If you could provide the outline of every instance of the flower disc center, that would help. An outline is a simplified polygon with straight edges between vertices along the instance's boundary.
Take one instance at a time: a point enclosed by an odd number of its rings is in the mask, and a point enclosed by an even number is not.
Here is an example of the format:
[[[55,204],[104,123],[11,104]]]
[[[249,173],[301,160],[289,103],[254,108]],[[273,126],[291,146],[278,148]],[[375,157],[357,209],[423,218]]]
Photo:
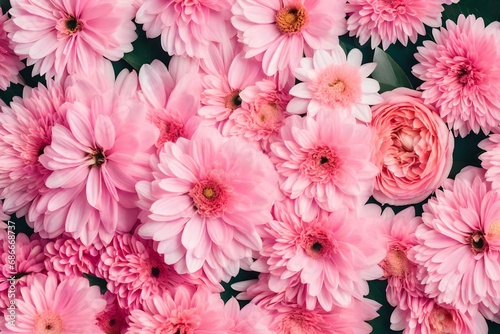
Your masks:
[[[305,9],[297,5],[294,5],[283,8],[277,13],[276,18],[276,24],[279,30],[284,34],[293,33],[299,32],[303,28],[307,21],[308,16]]]

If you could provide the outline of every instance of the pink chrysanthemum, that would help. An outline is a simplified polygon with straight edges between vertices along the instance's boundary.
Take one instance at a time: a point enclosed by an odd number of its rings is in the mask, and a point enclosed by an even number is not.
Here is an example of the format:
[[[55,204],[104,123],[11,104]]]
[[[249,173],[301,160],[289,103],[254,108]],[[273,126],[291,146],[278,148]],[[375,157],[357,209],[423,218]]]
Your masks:
[[[174,291],[181,284],[187,284],[202,283],[197,281],[189,275],[178,275],[173,268],[165,263],[157,252],[153,250],[153,242],[131,234],[118,235],[113,238],[112,243],[103,250],[98,267],[99,274],[108,282],[107,287],[109,291],[117,295],[118,303],[119,306],[126,309],[140,309],[144,301],[153,295],[161,295],[165,290]]]
[[[136,205],[137,195],[135,189],[136,181],[149,178],[149,155],[152,151],[157,135],[156,128],[146,120],[146,108],[143,104],[119,95],[112,89],[102,92],[96,92],[99,88],[82,78],[82,84],[73,91],[78,101],[65,103],[67,125],[57,125],[52,128],[52,142],[39,158],[44,167],[52,171],[45,182],[48,190],[42,194],[37,206],[31,210],[29,216],[36,232],[40,232],[43,237],[55,237],[65,232],[78,239],[86,246],[93,244],[98,248],[109,243],[115,232],[128,232],[136,222],[139,211]]]
[[[491,24],[486,27],[482,18],[476,19],[474,15],[466,17],[460,15],[456,24],[449,19],[446,23],[446,29],[433,30],[434,41],[425,41],[415,57],[419,63],[413,67],[412,71],[415,76],[424,82],[420,87],[423,91],[423,97],[426,103],[435,105],[438,109],[441,116],[456,133],[463,137],[472,131],[477,134],[481,128],[486,135],[492,128],[497,127],[500,121],[500,56],[500,42],[497,25]]]
[[[14,230],[10,229],[7,231],[0,228],[0,266],[1,270],[0,277],[0,310],[10,305],[9,291],[8,290],[11,284],[7,279],[11,279],[15,277],[16,290],[26,285],[28,280],[37,273],[45,273],[46,269],[44,265],[45,256],[43,249],[46,241],[40,239],[38,235],[33,234],[30,238],[23,233],[19,233],[15,238],[15,243],[13,247],[11,243]]]
[[[243,102],[239,93],[247,87],[252,86],[258,81],[264,79],[260,63],[253,58],[249,59],[244,59],[244,53],[240,51],[237,42],[233,41],[235,43],[227,43],[218,47],[212,46],[209,50],[207,57],[203,60],[202,67],[206,74],[203,78],[202,106],[198,112],[203,119],[218,127],[223,126],[233,111],[238,110]]]
[[[130,327],[127,333],[132,334],[182,333],[194,333],[227,334],[227,330],[231,323],[224,315],[224,304],[219,294],[210,292],[206,289],[202,287],[197,288],[191,287],[181,286],[173,292],[164,292],[163,295],[154,295],[143,303],[143,310],[132,310],[128,320]]]
[[[258,306],[252,303],[246,305],[241,310],[238,301],[234,298],[229,299],[224,306],[224,311],[227,319],[229,319],[232,323],[227,330],[227,334],[274,334],[270,329],[270,325],[272,320],[268,312],[266,312]]]
[[[44,248],[45,260],[45,266],[48,271],[53,271],[59,274],[61,278],[75,276],[80,277],[84,274],[88,274],[95,275],[100,254],[98,250],[93,245],[85,246],[78,240],[76,240],[65,234],[60,237],[52,241],[48,241]]]
[[[347,14],[350,14],[347,23],[350,36],[356,36],[359,40],[360,44],[365,44],[371,36],[371,46],[374,50],[381,43],[384,50],[398,41],[406,46],[409,38],[412,43],[416,43],[418,35],[426,35],[424,24],[431,27],[441,27],[441,13],[444,9],[442,5],[444,0],[348,0],[346,7]]]
[[[480,304],[496,315],[500,310],[500,264],[498,260],[500,253],[500,193],[491,190],[491,185],[484,180],[484,170],[473,167],[465,167],[455,178],[446,180],[442,191],[436,191],[436,197],[431,199],[424,205],[423,222],[415,231],[419,244],[408,253],[409,258],[420,266],[420,278],[425,285],[425,292],[432,298],[436,297],[438,302],[451,304],[463,312]]]
[[[107,334],[125,334],[128,329],[128,325],[126,319],[129,314],[125,309],[121,308],[118,304],[116,296],[108,291],[107,290],[103,297],[104,297],[107,303],[105,309],[96,316],[97,324],[102,331]]]
[[[46,188],[44,184],[49,172],[39,161],[39,157],[52,140],[52,127],[56,124],[62,123],[64,113],[61,106],[64,102],[64,96],[63,89],[57,84],[49,80],[46,87],[40,84],[35,88],[24,87],[23,98],[15,97],[9,107],[3,107],[0,116],[0,167],[0,196],[5,199],[3,206],[5,211],[9,213],[17,212],[18,217],[26,214],[33,201],[39,197],[39,193]]]
[[[372,194],[374,178],[379,171],[372,162],[371,129],[366,125],[357,123],[353,117],[345,117],[338,113],[321,112],[315,119],[294,115],[288,118],[281,130],[281,138],[276,142],[271,144],[271,151],[270,156],[280,176],[280,186],[282,191],[296,201],[296,211],[307,221],[311,221],[318,212],[318,206],[325,210],[332,211],[343,207],[355,208],[363,204]]]
[[[4,222],[8,222],[10,220],[10,216],[9,215],[5,213],[5,211],[3,207],[3,202],[0,201],[0,229],[7,229],[8,227],[8,225]]]
[[[96,315],[105,308],[106,302],[102,297],[97,286],[90,287],[87,279],[74,277],[59,282],[54,274],[49,273],[48,276],[41,274],[36,275],[28,286],[20,288],[20,292],[16,304],[17,308],[15,326],[7,322],[6,326],[10,333],[100,333],[99,329],[96,325]]]
[[[359,217],[354,213],[346,210],[337,211],[329,215],[325,211],[316,219],[308,223],[293,214],[293,201],[275,204],[274,215],[276,220],[270,222],[265,228],[266,232],[263,236],[263,247],[260,253],[261,257],[251,265],[252,270],[271,273],[268,283],[270,290],[278,293],[285,292],[285,300],[296,302],[312,310],[318,305],[329,312],[335,306],[348,306],[354,298],[361,298],[368,293],[367,280],[379,279],[382,275],[382,270],[377,265],[385,256],[382,240],[376,238],[379,234],[374,220],[381,212],[375,205],[362,208],[371,215]],[[371,235],[361,231],[372,231]]]
[[[12,0],[10,3],[12,7],[9,12],[12,17],[4,26],[12,43],[13,49],[22,59],[27,59],[28,66],[34,64],[33,75],[38,74],[59,78],[67,73],[71,74],[77,72],[88,74],[96,68],[96,63],[103,62],[103,56],[115,62],[123,57],[124,53],[132,51],[132,43],[137,37],[132,19],[134,14],[134,7],[126,1],[102,0],[73,1],[55,0],[45,0],[34,2],[30,0]]]
[[[139,75],[140,91],[139,95],[141,101],[145,102],[148,106],[148,117],[159,130],[159,136],[156,142],[156,146],[159,151],[165,142],[175,142],[179,137],[190,138],[200,123],[200,119],[196,116],[197,112],[200,107],[198,91],[199,92],[198,86],[201,86],[197,72],[184,75],[178,82],[174,80],[164,64],[155,59],[150,65],[143,65],[140,70]]]
[[[8,14],[4,14],[0,8],[0,89],[5,90],[9,87],[11,82],[14,83],[19,83],[20,81],[19,71],[25,67],[16,54],[12,50],[9,45],[9,39],[7,38],[7,34],[3,27],[5,23],[8,18]]]
[[[499,170],[500,162],[498,158],[500,155],[500,133],[493,133],[495,134],[490,134],[488,138],[482,141],[478,144],[479,148],[487,151],[479,156],[479,158],[482,162],[481,165],[486,171],[485,177],[487,181],[491,182],[491,188],[499,192],[500,188],[500,177]]]
[[[449,333],[464,334],[488,334],[488,327],[486,321],[477,310],[473,310],[465,312],[461,312],[449,305],[445,304],[439,304],[433,299],[422,297],[416,298],[411,296],[409,304],[410,308],[404,310],[398,307],[393,312],[390,319],[391,323],[391,329],[395,331],[403,330],[403,334],[445,334]]]
[[[152,157],[153,174],[155,178],[154,182],[140,181],[136,187],[140,197],[139,206],[144,209],[141,219],[144,224],[138,229],[140,236],[157,240],[156,248],[159,253],[164,255],[165,263],[173,264],[178,273],[195,273],[201,270],[215,284],[237,274],[242,260],[247,261],[251,259],[252,251],[258,251],[261,246],[261,239],[255,227],[271,220],[270,210],[277,195],[277,176],[271,163],[266,156],[239,138],[224,139],[215,129],[201,127],[190,140],[179,138],[176,143],[166,143],[159,155],[159,159]]]
[[[386,238],[386,244],[387,254],[383,261],[381,261],[380,265],[384,272],[384,278],[388,279],[387,294],[387,300],[393,306],[400,305],[401,308],[406,309],[410,303],[410,297],[420,297],[424,296],[424,287],[417,278],[417,265],[409,260],[407,254],[410,249],[417,244],[417,239],[415,235],[415,230],[422,222],[421,217],[415,217],[415,211],[412,206],[395,215],[391,208],[385,209],[382,215],[383,221],[381,225],[384,238]]]
[[[280,130],[284,123],[286,117],[290,115],[286,110],[286,106],[290,99],[288,92],[289,86],[279,90],[275,80],[266,79],[258,82],[253,86],[246,87],[239,95],[241,99],[241,107],[234,110],[229,116],[229,120],[222,129],[222,134],[228,136],[239,136],[250,142],[259,143],[261,148],[265,152],[269,151],[270,142],[277,138]]]
[[[163,50],[171,55],[175,55],[204,58],[211,43],[223,43],[236,34],[229,21],[232,0],[199,0],[195,1],[185,0],[144,0],[136,15],[136,22],[142,25],[148,38],[155,38],[161,35],[161,43]]]
[[[231,21],[238,31],[238,38],[244,45],[246,58],[255,57],[262,61],[262,67],[266,75],[273,75],[280,71],[291,71],[297,66],[304,53],[310,57],[315,49],[332,50],[338,43],[338,37],[346,32],[345,9],[345,1],[341,0],[272,0],[268,1],[250,0],[235,1],[232,8],[233,16]]]
[[[356,49],[351,50],[347,56],[340,46],[337,46],[329,52],[322,50],[316,50],[313,56],[304,58],[300,62],[300,66],[293,69],[293,73],[297,79],[303,81],[291,88],[290,93],[294,97],[287,106],[288,111],[295,114],[307,114],[313,117],[322,109],[351,114],[359,120],[365,122],[371,122],[371,113],[370,106],[383,101],[378,93],[380,86],[377,81],[368,77],[376,67],[376,63],[370,63],[362,65],[362,53]]]

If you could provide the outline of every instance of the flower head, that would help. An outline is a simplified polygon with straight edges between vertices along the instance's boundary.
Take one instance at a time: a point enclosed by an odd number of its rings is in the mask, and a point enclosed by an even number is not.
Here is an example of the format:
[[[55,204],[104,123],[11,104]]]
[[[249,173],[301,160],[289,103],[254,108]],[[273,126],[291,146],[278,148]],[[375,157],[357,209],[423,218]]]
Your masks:
[[[377,166],[382,170],[376,178],[374,196],[377,201],[394,205],[401,205],[414,204],[422,201],[440,186],[448,175],[452,167],[454,142],[452,134],[448,129],[433,106],[424,103],[420,92],[404,88],[398,88],[390,92],[382,93],[383,102],[373,107],[373,119],[371,124],[377,134],[375,154]]]
[[[161,295],[155,295],[144,302],[142,310],[132,310],[128,319],[130,327],[127,333],[134,334],[180,333],[201,333],[226,334],[231,322],[224,315],[224,304],[219,294],[210,292],[206,289],[202,287],[197,288],[191,287],[181,286],[174,291],[165,292]]]
[[[64,112],[61,107],[64,102],[64,93],[61,86],[49,80],[46,87],[40,84],[35,88],[24,87],[22,98],[15,97],[9,107],[5,106],[0,114],[0,149],[2,153],[0,157],[0,196],[5,199],[3,205],[4,210],[9,213],[17,212],[18,216],[25,215],[34,201],[37,202],[40,193],[46,189],[44,182],[50,173],[39,161],[39,156],[43,154],[45,149],[52,142],[52,126],[64,123]]]
[[[0,89],[5,90],[9,87],[11,82],[14,83],[19,83],[20,81],[19,71],[25,67],[18,57],[13,51],[9,45],[9,39],[7,38],[7,34],[3,27],[5,23],[8,18],[8,14],[3,14],[0,8],[0,60],[1,58],[0,67]]]
[[[381,278],[382,272],[377,265],[386,255],[381,240],[359,231],[366,230],[376,230],[376,225],[373,220],[367,222],[368,215],[362,218],[346,210],[336,211],[330,214],[322,212],[318,218],[310,222],[305,222],[293,213],[293,202],[287,201],[283,204],[279,203],[275,205],[275,220],[270,222],[265,228],[266,232],[263,237],[263,247],[260,258],[250,267],[255,271],[269,272],[269,289],[277,293],[284,292],[286,301],[294,301],[312,311],[317,305],[329,312],[336,306],[348,306],[354,298],[361,298],[369,291],[366,280]],[[375,208],[366,207],[364,210],[376,216]],[[379,236],[374,231],[372,235]]]
[[[424,82],[420,87],[423,91],[422,96],[427,104],[432,104],[436,106],[441,116],[458,135],[465,137],[471,130],[477,134],[481,128],[486,134],[500,122],[500,68],[500,45],[497,26],[492,24],[486,27],[482,18],[477,18],[473,15],[466,17],[460,15],[456,24],[449,19],[446,23],[446,27],[439,30],[433,30],[434,41],[425,41],[423,47],[419,47],[415,57],[419,63],[413,67],[412,71],[415,76]]]
[[[423,222],[417,229],[415,234],[419,242],[408,254],[410,259],[419,265],[420,269],[419,277],[425,285],[425,292],[432,298],[436,297],[438,302],[451,304],[462,312],[476,308],[479,303],[493,314],[500,312],[500,265],[497,260],[500,249],[500,193],[494,192],[484,178],[484,171],[475,167],[465,167],[453,180],[447,179],[442,190],[436,191],[436,197],[431,199],[424,205]]]
[[[102,298],[98,286],[90,286],[87,278],[71,277],[59,282],[54,274],[49,273],[48,276],[41,274],[36,275],[28,286],[20,288],[19,300],[17,299],[17,307],[16,322],[14,326],[6,320],[6,326],[12,333],[61,333],[65,332],[72,333],[98,333],[99,329],[96,325],[96,315],[106,307],[106,301]]]
[[[229,38],[235,35],[234,29],[229,23],[229,17],[232,0],[199,0],[195,1],[185,0],[168,1],[158,0],[144,0],[136,15],[136,21],[143,26],[147,36],[153,38],[160,36],[162,48],[171,55],[176,55],[203,58],[207,53],[210,44],[227,42]]]
[[[76,72],[89,73],[95,68],[97,63],[104,61],[103,57],[115,61],[123,57],[124,53],[132,51],[132,41],[136,39],[135,26],[132,20],[134,13],[134,7],[125,1],[103,0],[89,0],[84,2],[56,0],[51,1],[45,0],[33,3],[29,0],[15,0],[11,2],[12,7],[9,12],[12,17],[4,26],[12,42],[13,50],[23,59],[27,59],[27,65],[34,65],[33,75],[37,74],[60,78],[67,73],[71,74]],[[39,22],[36,26],[29,22]]]
[[[304,114],[307,110],[307,115],[314,117],[321,109],[326,109],[332,112],[341,112],[355,116],[360,121],[367,122],[371,121],[371,111],[369,106],[382,102],[378,92],[380,87],[377,81],[367,77],[375,70],[376,63],[362,64],[362,53],[356,49],[351,50],[347,57],[341,46],[337,46],[329,52],[321,49],[315,51],[312,57],[303,58],[300,62],[300,66],[292,70],[295,76],[301,82],[290,89],[290,94],[294,97],[287,106],[288,111],[295,114]]]
[[[356,36],[361,44],[365,44],[371,37],[371,46],[374,50],[381,43],[384,50],[397,41],[406,46],[409,39],[412,43],[416,43],[418,35],[426,35],[424,24],[431,27],[437,27],[441,26],[441,13],[444,9],[442,5],[443,0],[349,0],[346,6],[346,12],[350,15],[347,22],[350,36]]]
[[[330,1],[320,0],[275,0],[269,1],[244,0],[235,2],[232,8],[233,16],[231,22],[238,31],[238,39],[243,43],[246,57],[256,57],[262,61],[262,67],[265,74],[270,76],[282,71],[288,72],[297,66],[304,52],[310,56],[313,49],[320,49],[331,50],[338,42],[338,37],[346,32],[344,1],[334,0]]]
[[[310,221],[318,213],[318,207],[330,211],[336,210],[342,207],[355,208],[364,203],[371,196],[374,178],[377,173],[377,169],[371,161],[372,149],[370,128],[365,125],[356,123],[354,118],[340,115],[339,113],[325,113],[321,112],[315,119],[308,117],[302,118],[296,115],[287,118],[280,132],[281,138],[271,144],[271,151],[270,156],[280,176],[280,186],[282,191],[296,201],[296,210],[306,221]]]

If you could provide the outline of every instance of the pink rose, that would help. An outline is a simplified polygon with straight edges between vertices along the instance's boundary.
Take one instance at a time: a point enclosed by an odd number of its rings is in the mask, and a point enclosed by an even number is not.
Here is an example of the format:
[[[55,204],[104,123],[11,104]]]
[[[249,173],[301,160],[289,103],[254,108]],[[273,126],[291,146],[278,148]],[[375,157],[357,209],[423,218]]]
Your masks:
[[[447,177],[452,167],[454,142],[453,136],[433,106],[425,104],[419,92],[405,88],[400,88],[382,94],[384,101],[372,108],[373,116],[372,125],[378,136],[376,140],[375,161],[380,170],[375,182],[374,198],[382,204],[401,205],[415,204],[422,201],[440,186]]]

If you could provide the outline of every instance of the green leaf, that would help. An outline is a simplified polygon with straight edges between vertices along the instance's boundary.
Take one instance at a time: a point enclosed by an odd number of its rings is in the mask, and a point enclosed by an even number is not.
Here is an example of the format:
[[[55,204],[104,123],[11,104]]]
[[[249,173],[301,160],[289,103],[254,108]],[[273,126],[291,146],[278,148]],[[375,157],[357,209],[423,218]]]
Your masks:
[[[479,1],[475,0],[461,0],[459,3],[450,5],[451,6],[445,6],[445,9],[443,13],[443,25],[449,19],[456,22],[459,15],[463,14],[467,16],[472,14],[476,16],[476,18],[481,17],[483,18],[486,24],[488,24],[492,22],[500,19],[500,6],[498,6],[498,0],[483,0]]]
[[[398,87],[403,87],[412,88],[410,81],[404,72],[398,64],[385,52],[381,49],[377,47],[374,53],[373,61],[377,63],[377,66],[375,70],[372,74],[372,77],[378,81],[384,88],[390,88],[387,86]]]

